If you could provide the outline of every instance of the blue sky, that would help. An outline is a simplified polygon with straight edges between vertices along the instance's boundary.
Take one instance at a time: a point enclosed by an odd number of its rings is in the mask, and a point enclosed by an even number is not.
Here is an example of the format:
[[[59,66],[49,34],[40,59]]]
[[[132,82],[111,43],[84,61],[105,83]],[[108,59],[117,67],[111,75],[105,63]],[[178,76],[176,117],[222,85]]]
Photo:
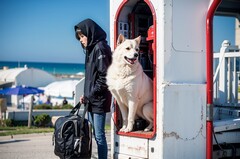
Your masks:
[[[85,18],[91,18],[97,22],[107,33],[109,41],[109,0],[0,0],[0,19],[1,23],[0,28],[0,61],[26,61],[49,62],[84,63],[84,56],[79,42],[75,39],[73,26]],[[218,51],[224,39],[228,39],[234,44],[235,35],[234,30],[234,18],[228,18],[214,17],[214,26],[216,26],[214,32],[214,50]]]
[[[231,17],[229,17],[215,16],[214,19],[213,23],[214,27],[213,33],[214,41],[214,51],[219,53],[221,45],[224,39],[225,40],[229,40],[231,43],[231,45],[235,45],[235,18]]]
[[[0,61],[29,61],[52,62],[82,63],[84,63],[84,55],[82,52],[82,48],[79,43],[75,38],[74,29],[74,25],[87,18],[91,18],[97,22],[107,33],[109,36],[109,0],[101,0],[102,3],[99,3],[99,0],[0,0],[0,19],[1,23],[0,28]]]

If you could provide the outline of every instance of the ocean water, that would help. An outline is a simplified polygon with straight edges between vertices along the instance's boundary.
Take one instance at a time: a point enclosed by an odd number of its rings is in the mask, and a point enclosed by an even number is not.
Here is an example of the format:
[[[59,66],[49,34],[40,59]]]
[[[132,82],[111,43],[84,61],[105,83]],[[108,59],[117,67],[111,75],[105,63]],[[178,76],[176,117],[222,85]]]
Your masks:
[[[43,70],[51,74],[68,74],[68,75],[80,73],[80,72],[83,73],[85,72],[84,64],[78,63],[58,63],[40,62],[22,62],[24,61],[19,62],[15,61],[17,62],[0,61],[0,69],[1,69],[5,66],[7,66],[9,68],[14,68],[27,66],[29,68],[35,68]]]

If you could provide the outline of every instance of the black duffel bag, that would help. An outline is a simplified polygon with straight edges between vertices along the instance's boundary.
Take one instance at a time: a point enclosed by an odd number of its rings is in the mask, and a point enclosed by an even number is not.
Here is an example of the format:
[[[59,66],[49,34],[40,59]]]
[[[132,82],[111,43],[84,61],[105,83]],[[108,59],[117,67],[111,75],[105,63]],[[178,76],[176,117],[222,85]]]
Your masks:
[[[81,105],[79,102],[72,110],[68,116],[58,118],[55,123],[54,130],[53,138],[54,144],[54,153],[62,159],[87,159],[91,158],[92,150],[92,135],[91,126],[90,122],[85,118],[86,111],[87,112],[88,105],[87,103],[84,107],[83,115],[81,116],[80,117],[79,112]]]

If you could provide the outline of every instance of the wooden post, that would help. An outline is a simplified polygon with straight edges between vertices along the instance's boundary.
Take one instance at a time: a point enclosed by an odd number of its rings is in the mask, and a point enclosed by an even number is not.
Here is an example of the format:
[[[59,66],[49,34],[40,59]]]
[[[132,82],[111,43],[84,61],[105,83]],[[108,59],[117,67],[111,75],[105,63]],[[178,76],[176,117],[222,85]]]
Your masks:
[[[29,108],[29,112],[28,121],[28,127],[29,129],[32,125],[32,113],[33,109],[32,111],[33,107],[33,96],[31,96],[31,100]]]
[[[6,115],[7,105],[6,107],[7,103],[6,105],[6,99],[4,98],[0,98],[0,119],[6,119]]]

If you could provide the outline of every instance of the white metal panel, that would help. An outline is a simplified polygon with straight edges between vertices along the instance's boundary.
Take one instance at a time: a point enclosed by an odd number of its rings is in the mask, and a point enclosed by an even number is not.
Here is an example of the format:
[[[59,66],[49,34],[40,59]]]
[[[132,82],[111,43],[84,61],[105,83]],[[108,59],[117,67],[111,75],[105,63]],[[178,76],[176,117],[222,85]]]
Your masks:
[[[180,51],[197,52],[205,52],[205,25],[207,9],[209,4],[209,0],[173,0],[173,13],[172,17],[173,23],[172,27],[173,35],[173,48],[176,50]]]
[[[164,124],[163,117],[163,105],[164,99],[163,92],[162,83],[164,83],[164,75],[165,69],[164,65],[165,61],[166,49],[165,40],[168,41],[168,34],[171,34],[171,32],[166,32],[171,30],[172,29],[168,28],[170,24],[168,23],[167,19],[171,19],[171,10],[169,10],[165,9],[169,7],[173,4],[171,0],[153,0],[152,3],[154,7],[155,11],[157,24],[156,29],[157,34],[155,35],[157,36],[156,43],[156,74],[157,78],[155,79],[157,80],[156,84],[157,90],[156,95],[157,93],[156,108],[157,115],[156,118],[156,125],[157,123],[156,135],[154,139],[149,140],[149,148],[154,147],[154,152],[153,154],[150,150],[149,153],[149,157],[152,159],[158,158],[161,159],[163,156],[163,146],[164,148],[163,141],[163,122]]]
[[[85,77],[84,77],[80,80],[79,81],[77,84],[75,88],[75,91],[74,98],[75,96],[74,101],[74,105],[76,105],[79,101],[79,97],[81,97],[84,93],[84,89]]]
[[[204,84],[195,85],[187,84],[170,84],[165,86],[163,94],[164,94],[163,120],[163,153],[164,151],[163,158],[169,158],[173,159],[184,158],[192,158],[196,159],[205,157],[205,140],[206,124],[205,126],[206,118],[205,114],[206,110],[206,98],[205,94],[206,88]],[[168,151],[171,149],[171,152]]]
[[[170,53],[170,58],[169,56],[168,61],[164,60],[165,66],[164,80],[169,82],[178,83],[205,83],[206,79],[206,73],[205,58],[206,60],[205,54],[201,53],[191,54],[193,53],[187,53],[187,52],[179,54],[177,52],[174,52]]]
[[[162,143],[163,140],[161,139],[163,139],[161,131],[159,130],[163,129],[159,126],[158,128],[157,126],[157,132],[154,138],[150,139],[149,140],[149,147],[148,145],[149,151],[148,149],[149,154],[149,156],[148,154],[149,159],[154,159],[158,158],[159,159],[164,158],[162,157],[163,152],[162,150],[164,145]]]
[[[157,62],[158,65],[157,68],[163,70],[157,73],[164,74],[157,78],[163,78],[163,81],[167,82],[180,83],[205,83],[206,79],[206,66],[205,59],[206,61],[205,46],[205,23],[206,13],[209,3],[210,2],[206,0],[202,1],[198,0],[194,1],[184,0],[186,2],[178,1],[166,1],[164,5],[164,9],[163,16],[164,21],[158,18],[157,31],[158,35],[157,44],[157,56],[159,56]],[[184,14],[199,14],[195,16],[197,17],[188,15],[187,20]],[[196,12],[197,7],[202,7],[200,12]],[[175,18],[176,15],[179,18]],[[200,17],[202,19],[196,19]],[[162,32],[162,27],[164,29]],[[202,11],[205,10],[205,13]],[[162,12],[158,10],[160,13]]]
[[[116,135],[115,138],[115,152],[119,153],[117,154],[122,154],[129,155],[141,158],[148,158],[148,139],[132,137],[124,136],[120,136]]]

